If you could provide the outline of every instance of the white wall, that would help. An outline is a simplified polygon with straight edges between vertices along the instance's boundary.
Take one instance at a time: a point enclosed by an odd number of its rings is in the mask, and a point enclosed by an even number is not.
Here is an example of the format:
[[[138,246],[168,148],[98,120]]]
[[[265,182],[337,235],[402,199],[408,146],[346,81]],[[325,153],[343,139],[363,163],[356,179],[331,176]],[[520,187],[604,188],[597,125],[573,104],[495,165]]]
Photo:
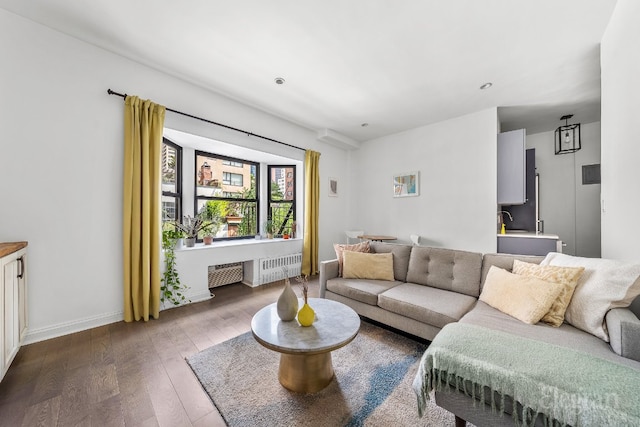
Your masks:
[[[0,70],[2,127],[0,167],[2,206],[0,210],[0,241],[28,240],[29,244],[29,342],[122,319],[122,181],[123,99],[105,94],[108,88],[150,99],[163,105],[322,153],[320,167],[321,175],[341,177],[341,186],[347,186],[347,154],[340,149],[317,142],[313,132],[49,29],[0,9],[2,66]],[[168,112],[165,124],[174,129],[254,146],[283,155],[291,155],[291,149],[221,130]],[[320,210],[320,239],[335,240],[346,226],[346,220],[340,213],[346,211],[346,198],[322,198]],[[328,257],[331,244],[321,245],[321,257]],[[327,183],[323,178],[320,190],[326,195]]]
[[[350,229],[363,229],[369,233],[398,236],[399,241],[408,242],[411,234],[421,235],[423,245],[443,247],[483,252],[495,252],[497,240],[495,227],[497,199],[497,110],[493,108],[363,143],[360,149],[352,152],[352,204],[350,209],[354,213],[349,224]],[[420,195],[416,197],[393,198],[392,174],[410,171],[420,171]]]
[[[618,0],[614,12],[601,43],[602,93],[602,110],[601,114],[602,136],[602,257],[640,261],[640,222],[637,217],[640,210],[640,149],[638,123],[640,115],[640,52],[637,47],[640,36],[640,3],[636,0]]]
[[[582,165],[600,164],[600,122],[581,124],[581,133],[582,149],[574,153],[555,155],[554,141],[555,131],[526,135],[526,148],[536,148],[536,170],[539,174],[540,192],[539,201],[540,217],[544,222],[544,233],[557,234],[566,245],[563,252],[568,254],[589,257],[600,257],[600,184],[582,185]]]

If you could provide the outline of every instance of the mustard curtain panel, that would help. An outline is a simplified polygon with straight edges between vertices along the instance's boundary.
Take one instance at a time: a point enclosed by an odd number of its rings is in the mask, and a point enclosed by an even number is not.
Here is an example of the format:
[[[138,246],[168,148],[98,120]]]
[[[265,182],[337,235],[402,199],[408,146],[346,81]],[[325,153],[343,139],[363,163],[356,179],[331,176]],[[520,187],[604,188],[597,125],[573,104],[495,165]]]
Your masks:
[[[313,275],[317,274],[319,270],[318,255],[318,230],[320,182],[319,175],[319,165],[320,153],[309,150],[305,152],[305,213],[304,232],[302,262],[302,275]]]
[[[123,243],[124,269],[124,320],[128,322],[141,320],[148,321],[150,316],[158,319],[160,303],[160,277],[161,219],[160,212],[161,198],[160,180],[161,146],[165,113],[165,107],[134,96],[127,96],[125,100],[124,175]]]

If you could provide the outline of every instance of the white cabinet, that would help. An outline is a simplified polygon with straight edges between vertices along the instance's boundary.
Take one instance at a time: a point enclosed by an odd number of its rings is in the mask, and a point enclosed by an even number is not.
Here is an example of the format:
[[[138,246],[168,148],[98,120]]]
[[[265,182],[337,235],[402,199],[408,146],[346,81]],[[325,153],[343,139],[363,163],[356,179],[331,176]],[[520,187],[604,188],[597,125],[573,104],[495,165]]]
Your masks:
[[[523,205],[526,201],[526,179],[525,128],[498,134],[497,145],[497,201],[498,205]]]
[[[18,351],[27,331],[27,282],[26,271],[27,255],[26,246],[2,256],[0,260],[0,319],[2,323],[0,329],[0,381],[4,376]]]

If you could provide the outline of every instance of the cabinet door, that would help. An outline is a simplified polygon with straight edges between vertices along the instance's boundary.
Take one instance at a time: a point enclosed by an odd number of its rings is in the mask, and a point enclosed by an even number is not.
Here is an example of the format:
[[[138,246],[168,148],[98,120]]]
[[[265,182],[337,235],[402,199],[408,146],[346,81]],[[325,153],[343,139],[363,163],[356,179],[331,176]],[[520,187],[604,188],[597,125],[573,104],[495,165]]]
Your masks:
[[[18,331],[19,345],[21,345],[24,340],[27,331],[28,325],[27,298],[27,256],[26,251],[17,259],[17,282],[18,292],[17,296],[18,302],[17,301],[18,313]]]
[[[525,129],[511,131],[498,134],[497,145],[497,175],[498,179],[497,186],[497,200],[499,205],[520,205],[525,203],[526,199],[526,182]]]
[[[18,262],[15,258],[4,264],[3,271],[4,282],[3,291],[4,306],[3,321],[4,325],[3,330],[4,335],[3,346],[3,363],[2,372],[6,372],[17,352],[19,347],[18,301],[19,290],[18,289]]]
[[[523,255],[528,255],[545,256],[550,252],[557,251],[557,239],[536,238],[514,237],[498,237],[497,248],[497,252],[501,253]]]

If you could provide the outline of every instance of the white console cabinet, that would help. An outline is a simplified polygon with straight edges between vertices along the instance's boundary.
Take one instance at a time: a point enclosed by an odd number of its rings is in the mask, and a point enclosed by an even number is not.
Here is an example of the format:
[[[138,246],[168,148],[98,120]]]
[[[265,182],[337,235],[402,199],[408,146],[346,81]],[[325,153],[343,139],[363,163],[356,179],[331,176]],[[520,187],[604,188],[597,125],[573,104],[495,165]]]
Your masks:
[[[0,381],[4,377],[19,349],[26,334],[27,324],[27,255],[26,242],[18,242],[14,243],[0,243],[0,319],[2,323],[0,329]]]

